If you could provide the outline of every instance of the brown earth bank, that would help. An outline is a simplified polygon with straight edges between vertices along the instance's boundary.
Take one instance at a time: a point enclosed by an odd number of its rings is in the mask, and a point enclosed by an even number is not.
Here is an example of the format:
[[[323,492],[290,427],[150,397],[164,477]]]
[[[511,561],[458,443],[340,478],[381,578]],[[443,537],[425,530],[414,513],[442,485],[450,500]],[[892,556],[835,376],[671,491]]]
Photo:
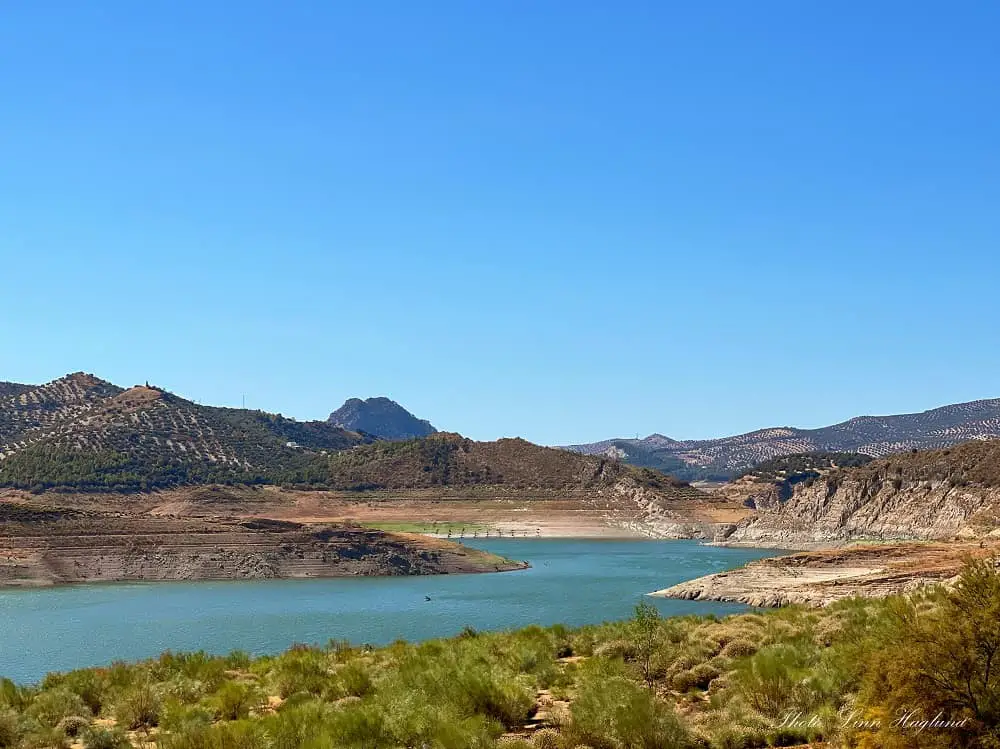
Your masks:
[[[45,508],[0,501],[0,586],[93,582],[336,577],[362,575],[410,575],[504,571],[524,568],[528,565],[447,541],[411,534],[395,533],[340,524],[308,524],[266,519],[229,520],[146,516],[96,512],[69,508]]]
[[[170,489],[146,493],[76,493],[48,492],[38,495],[16,490],[0,490],[0,500],[35,506],[56,505],[84,510],[107,510],[140,515],[237,519],[268,518],[306,523],[354,523],[364,525],[410,525],[410,529],[433,532],[434,523],[450,524],[457,536],[465,524],[469,535],[498,535],[522,537],[604,537],[713,538],[719,523],[735,523],[749,514],[749,509],[724,497],[681,489],[667,502],[640,489],[616,491],[521,489],[503,486],[456,487],[363,492],[285,489],[271,486],[245,487],[211,485]]]
[[[823,606],[835,601],[856,596],[879,598],[937,583],[949,584],[957,577],[967,559],[995,557],[1000,553],[1000,543],[975,542],[929,543],[866,544],[812,551],[754,561],[738,569],[705,576],[654,592],[653,596],[689,600],[706,600],[735,602],[764,607],[775,607],[792,604]]]

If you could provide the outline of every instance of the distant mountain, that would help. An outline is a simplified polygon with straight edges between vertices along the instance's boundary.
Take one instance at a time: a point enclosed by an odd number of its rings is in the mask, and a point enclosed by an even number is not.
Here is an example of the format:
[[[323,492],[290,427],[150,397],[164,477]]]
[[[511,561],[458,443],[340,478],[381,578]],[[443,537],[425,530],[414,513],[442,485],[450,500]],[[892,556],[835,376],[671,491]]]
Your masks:
[[[862,416],[831,426],[815,429],[776,427],[721,439],[677,441],[657,434],[641,439],[615,439],[594,443],[569,446],[565,449],[586,454],[602,454],[615,457],[635,465],[657,469],[685,479],[727,479],[766,460],[785,455],[812,452],[851,452],[880,457],[915,449],[921,450],[942,448],[973,439],[1000,438],[1000,398],[946,406],[920,413],[888,416]]]
[[[0,397],[0,486],[43,489],[57,487],[91,490],[143,490],[181,484],[208,483],[279,483],[299,480],[311,462],[323,452],[346,449],[373,439],[323,422],[301,422],[258,411],[197,405],[157,387],[139,386],[126,390],[86,373],[75,373],[43,385]]]
[[[373,397],[365,400],[351,398],[329,416],[328,422],[336,426],[353,431],[363,432],[385,440],[405,440],[428,436],[438,431],[428,421],[419,419],[397,403],[385,397]]]

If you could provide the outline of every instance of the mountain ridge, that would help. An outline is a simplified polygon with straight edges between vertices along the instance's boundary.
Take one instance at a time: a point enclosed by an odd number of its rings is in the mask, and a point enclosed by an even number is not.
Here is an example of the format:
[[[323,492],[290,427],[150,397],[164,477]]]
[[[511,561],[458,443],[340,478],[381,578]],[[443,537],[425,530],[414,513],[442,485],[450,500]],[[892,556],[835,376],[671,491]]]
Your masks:
[[[877,458],[914,449],[920,450],[945,448],[971,439],[1000,438],[1000,399],[983,399],[947,405],[921,412],[883,416],[858,416],[830,426],[808,429],[784,426],[765,428],[727,437],[703,440],[677,440],[655,433],[643,439],[613,439],[563,447],[580,453],[613,455],[627,462],[668,472],[681,478],[727,480],[743,470],[769,459],[792,454],[812,452],[858,452]]]

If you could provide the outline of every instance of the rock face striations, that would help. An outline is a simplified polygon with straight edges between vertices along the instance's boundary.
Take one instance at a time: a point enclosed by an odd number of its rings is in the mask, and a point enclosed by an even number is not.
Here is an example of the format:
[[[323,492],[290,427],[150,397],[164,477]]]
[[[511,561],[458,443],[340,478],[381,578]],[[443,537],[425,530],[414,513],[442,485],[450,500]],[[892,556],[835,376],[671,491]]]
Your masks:
[[[261,519],[237,521],[111,515],[54,508],[42,509],[0,503],[0,586],[92,582],[331,577],[362,575],[416,575],[467,572],[490,572],[523,569],[527,565],[442,540],[341,525],[310,525]]]
[[[329,416],[328,422],[336,426],[353,431],[367,433],[384,440],[404,440],[428,436],[437,432],[429,421],[419,419],[397,403],[385,397],[374,397],[363,400],[356,398],[351,398]]]
[[[950,584],[960,573],[965,559],[992,557],[1000,548],[996,545],[951,543],[947,544],[906,544],[862,545],[839,549],[808,552],[754,561],[738,569],[708,575],[652,593],[653,596],[687,600],[706,600],[736,602],[765,608],[794,604],[823,606],[839,600],[856,596],[875,598],[906,592],[937,583]]]
[[[971,439],[1000,438],[1000,398],[950,405],[920,413],[889,416],[862,416],[831,426],[815,429],[776,427],[721,439],[677,441],[657,434],[641,439],[617,439],[571,446],[567,449],[589,454],[614,455],[633,464],[658,469],[685,479],[729,479],[741,471],[771,458],[789,454],[811,452],[853,452],[880,457],[915,449],[923,450],[945,448]]]
[[[796,484],[786,500],[774,493],[775,485],[762,481],[756,493],[739,484],[742,495],[755,505],[756,512],[740,523],[721,529],[717,540],[750,545],[798,548],[857,540],[939,539],[1000,537],[1000,440],[974,440],[948,449],[899,454],[864,466],[833,470],[824,476]]]

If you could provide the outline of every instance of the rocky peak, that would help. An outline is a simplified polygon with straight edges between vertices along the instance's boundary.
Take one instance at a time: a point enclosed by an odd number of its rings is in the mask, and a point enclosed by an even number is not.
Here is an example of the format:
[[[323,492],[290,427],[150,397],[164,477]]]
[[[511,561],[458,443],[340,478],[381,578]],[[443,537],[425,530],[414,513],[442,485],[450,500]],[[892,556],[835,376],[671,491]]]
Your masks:
[[[403,440],[427,436],[438,432],[428,421],[419,419],[397,403],[386,397],[374,397],[369,399],[350,398],[328,418],[328,422],[336,426],[353,431],[360,431],[386,440]]]

